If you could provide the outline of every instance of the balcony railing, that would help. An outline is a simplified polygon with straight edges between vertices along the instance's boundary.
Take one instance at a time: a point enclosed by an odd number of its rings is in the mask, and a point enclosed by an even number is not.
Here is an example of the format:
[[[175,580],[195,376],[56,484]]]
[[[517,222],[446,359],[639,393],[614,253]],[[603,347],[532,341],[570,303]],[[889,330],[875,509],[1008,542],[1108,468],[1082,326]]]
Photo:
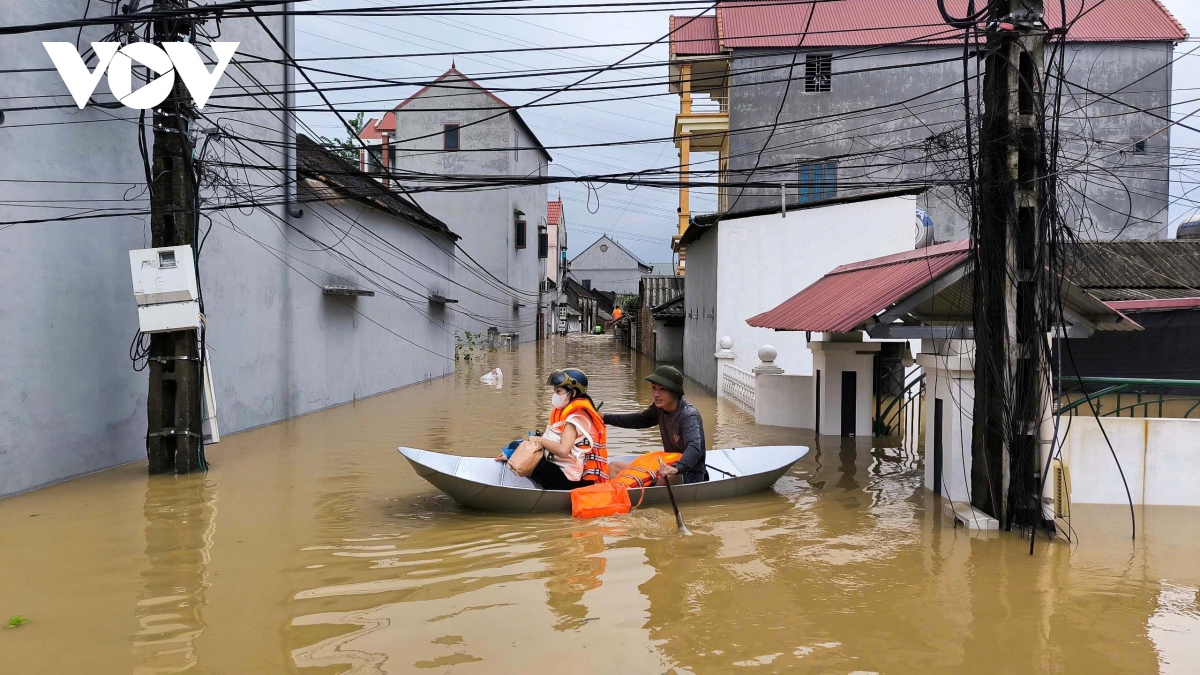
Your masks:
[[[1180,418],[1200,418],[1200,381],[1193,380],[1084,377],[1082,378],[1062,378],[1062,394],[1057,406],[1058,412],[1063,415],[1095,415],[1104,416]]]

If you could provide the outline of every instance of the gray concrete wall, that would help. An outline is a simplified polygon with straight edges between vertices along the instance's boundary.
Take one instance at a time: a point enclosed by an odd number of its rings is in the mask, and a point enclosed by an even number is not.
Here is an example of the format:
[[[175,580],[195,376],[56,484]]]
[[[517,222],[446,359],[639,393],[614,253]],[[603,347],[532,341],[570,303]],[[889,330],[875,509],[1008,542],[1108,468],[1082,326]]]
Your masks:
[[[656,342],[656,352],[654,357],[657,362],[682,363],[684,359],[684,327],[668,327],[664,321],[655,321]]]
[[[455,273],[459,303],[449,320],[457,332],[486,332],[488,327],[521,334],[521,341],[535,339],[539,282],[545,277],[546,261],[537,257],[538,226],[546,223],[547,186],[539,185],[499,189],[414,192],[414,199],[463,237],[459,245],[478,265],[463,256]],[[396,170],[445,175],[524,176],[547,175],[547,158],[543,152],[529,147],[535,143],[510,114],[499,114],[505,109],[485,92],[474,88],[455,75],[432,87],[397,112]],[[460,151],[444,152],[442,132],[446,123],[471,124],[460,129]],[[527,243],[524,249],[515,248],[515,210],[525,212]],[[445,186],[442,182],[404,181],[415,188]],[[549,297],[541,298],[549,321]],[[521,146],[513,146],[516,133]]]
[[[635,295],[639,293],[639,283],[644,271],[639,261],[607,237],[602,237],[573,259],[570,265],[572,274],[581,281],[586,279],[591,281],[591,288],[623,294]]]
[[[755,180],[791,180],[790,192],[795,196],[798,164],[837,157],[839,194],[875,189],[901,180],[938,182],[965,178],[961,61],[930,63],[961,56],[961,47],[895,47],[852,54],[846,50],[812,50],[835,55],[831,92],[807,94],[803,92],[804,51],[797,57],[795,74],[774,135],[768,132],[778,113],[792,56],[753,50],[735,51],[732,69],[730,160],[731,181],[755,166],[762,167]],[[1169,129],[1149,138],[1145,153],[1121,152],[1135,141],[1159,132],[1165,123],[1155,117],[1097,97],[1073,85],[1064,88],[1062,170],[1076,194],[1071,223],[1084,237],[1144,239],[1166,238]],[[1138,82],[1115,97],[1134,106],[1170,116],[1170,69],[1173,47],[1168,43],[1110,44],[1075,44],[1065,52],[1066,80],[1106,94]],[[938,241],[962,238],[968,231],[965,200],[950,187],[936,187],[918,201],[934,218]],[[730,211],[779,204],[778,188],[748,188],[743,192],[731,188]],[[870,72],[846,72],[871,68],[887,68]],[[769,146],[758,156],[769,135]]]
[[[127,352],[138,328],[127,251],[149,246],[148,202],[136,189],[144,180],[133,110],[76,109],[55,70],[0,77],[0,97],[55,94],[39,104],[68,104],[60,109],[9,113],[0,134],[0,203],[0,222],[59,217],[94,208],[118,209],[121,216],[0,226],[0,432],[0,495],[6,495],[145,457],[147,373],[133,371]],[[200,260],[221,432],[227,434],[441,375],[454,369],[452,335],[412,305],[383,294],[346,302],[362,314],[322,295],[319,284],[336,279],[367,285],[369,275],[347,269],[339,257],[286,228],[279,203],[279,171],[229,174],[251,185],[204,191],[204,197],[240,202],[251,189],[268,205],[254,209],[211,211],[212,227]],[[198,125],[220,125],[237,138],[211,143],[205,157],[280,167],[282,125],[274,113],[224,111],[219,105],[253,105],[251,98],[211,99]],[[448,277],[453,262],[448,242],[427,239],[409,227],[351,203],[345,213]],[[6,68],[50,68],[41,41],[75,41],[75,29],[4,37]],[[0,4],[0,25],[29,24],[84,16],[84,0]],[[239,51],[269,56],[279,52],[255,21],[225,19],[222,39],[242,42]],[[297,228],[329,245],[339,238],[309,204]],[[284,75],[278,64],[246,65],[261,83],[277,89]],[[258,87],[232,65],[216,93],[237,92],[237,83]],[[419,283],[437,288],[438,277],[395,261]],[[112,100],[104,80],[96,91],[98,101]],[[87,29],[82,42],[101,39],[105,31]],[[281,17],[263,19],[282,38]],[[208,449],[219,468],[220,444]],[[377,260],[370,266],[400,278]],[[108,7],[92,5],[92,16]]]
[[[716,328],[718,239],[715,226],[687,247],[687,272],[685,276],[685,305],[684,348],[683,361],[685,374],[714,392],[717,386],[717,362],[714,356],[720,336],[715,335]]]

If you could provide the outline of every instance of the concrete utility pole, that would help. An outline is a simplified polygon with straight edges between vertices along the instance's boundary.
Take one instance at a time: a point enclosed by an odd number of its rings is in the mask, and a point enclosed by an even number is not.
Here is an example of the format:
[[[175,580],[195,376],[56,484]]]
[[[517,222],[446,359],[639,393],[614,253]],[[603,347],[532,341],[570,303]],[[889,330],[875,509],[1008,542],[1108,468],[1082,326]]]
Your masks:
[[[977,206],[974,329],[976,350],[971,482],[973,506],[996,517],[1004,528],[1040,523],[1038,428],[1044,411],[1045,360],[1042,347],[1046,328],[1042,303],[1046,297],[1045,234],[1041,210],[1043,203],[1043,99],[1045,26],[1042,0],[991,0],[988,17],[979,166],[979,189]]]
[[[149,374],[147,451],[150,474],[174,471],[181,474],[205,468],[202,458],[201,366],[196,329],[151,334],[148,368]],[[188,133],[194,114],[189,94],[181,78],[176,77],[172,92],[153,112],[153,150],[151,191],[151,226],[153,247],[189,245],[195,248],[198,209],[191,140]],[[154,20],[152,28],[154,44],[183,41],[191,34],[193,19],[181,17]],[[188,0],[153,0],[154,12],[185,8]]]

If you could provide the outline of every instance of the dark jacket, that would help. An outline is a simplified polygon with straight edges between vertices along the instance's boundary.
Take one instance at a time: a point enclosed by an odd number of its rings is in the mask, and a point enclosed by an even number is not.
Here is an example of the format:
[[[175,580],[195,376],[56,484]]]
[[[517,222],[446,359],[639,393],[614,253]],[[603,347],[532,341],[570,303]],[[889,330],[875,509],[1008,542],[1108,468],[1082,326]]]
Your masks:
[[[681,398],[678,406],[674,412],[666,413],[652,404],[641,412],[604,414],[603,418],[606,426],[635,429],[642,429],[659,426],[664,451],[682,454],[682,458],[676,465],[684,483],[702,482],[708,480],[705,462],[705,439],[701,414],[686,398]]]

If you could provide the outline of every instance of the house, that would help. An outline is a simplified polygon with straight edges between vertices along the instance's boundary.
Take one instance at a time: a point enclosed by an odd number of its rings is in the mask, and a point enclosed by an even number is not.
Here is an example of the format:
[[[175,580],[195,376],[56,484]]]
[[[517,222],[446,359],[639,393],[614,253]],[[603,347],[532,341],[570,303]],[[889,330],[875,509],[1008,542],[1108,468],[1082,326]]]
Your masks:
[[[615,293],[619,295],[637,295],[639,288],[639,282],[642,276],[650,274],[652,267],[641,261],[616,240],[604,235],[573,259],[569,265],[571,274],[586,287]]]
[[[1098,333],[1087,340],[1071,340],[1071,351],[1062,357],[1062,371],[1069,376],[1178,380],[1200,380],[1200,352],[1196,348],[1200,320],[1200,240],[1167,240],[1136,242],[1091,242],[1072,244],[1064,258],[1068,263],[1067,273],[1073,282],[1140,324],[1145,330],[1136,332]]]
[[[565,276],[563,282],[563,302],[560,306],[560,321],[558,327],[559,332],[591,332],[593,328],[599,321],[596,295],[584,287],[577,281],[569,276]],[[572,330],[570,316],[578,316],[578,329]]]
[[[757,186],[719,190],[718,212],[756,209],[794,200],[805,202],[899,185],[926,184],[932,188],[918,201],[935,222],[937,242],[966,237],[969,222],[951,186],[963,170],[962,32],[948,29],[933,0],[843,0],[814,3],[719,2],[713,16],[671,16],[670,88],[681,97],[674,132],[682,166],[716,161],[722,182],[756,182]],[[1083,0],[1068,0],[1065,5],[1070,24],[1063,96],[1082,104],[1068,107],[1061,120],[1064,157],[1094,157],[1094,172],[1075,171],[1065,180],[1085,196],[1073,202],[1089,225],[1078,234],[1095,240],[1166,238],[1170,133],[1171,82],[1175,46],[1188,37],[1186,31],[1157,0],[1109,0],[1083,5]],[[679,236],[686,230],[691,214],[688,190],[682,189],[679,204]],[[1053,31],[1063,25],[1060,3],[1046,2],[1046,21]],[[976,77],[979,60],[970,59],[971,77]],[[1120,102],[1099,92],[1122,92]],[[1059,93],[1051,84],[1047,97]]]
[[[879,351],[881,343],[867,340],[921,339],[921,352],[914,359],[923,369],[926,487],[945,498],[956,519],[967,521],[967,527],[996,528],[996,521],[971,507],[971,456],[975,350],[972,321],[974,270],[969,241],[962,240],[843,265],[774,308],[749,319],[751,326],[812,335],[815,360],[813,376],[759,375],[753,379],[757,421],[816,429],[818,434],[865,435],[872,433],[871,404],[877,398],[874,353]],[[1065,277],[1058,282],[1062,322],[1049,328],[1057,343],[1074,343],[1076,337],[1142,331],[1142,326]],[[1056,432],[1066,431],[1053,421],[1053,407],[1047,399],[1042,420],[1032,434],[1042,439],[1038,467],[1048,466]],[[1051,507],[1062,493],[1047,481],[1043,496]]]
[[[562,332],[558,325],[561,318],[561,308],[565,306],[563,286],[566,276],[567,262],[566,258],[567,242],[567,232],[563,204],[561,196],[556,200],[547,202],[545,222],[538,227],[538,254],[544,265],[542,288],[542,303],[548,306],[549,316],[554,318],[549,330]]]
[[[547,189],[545,185],[518,185],[486,190],[460,190],[464,176],[476,181],[515,176],[546,176],[552,158],[516,109],[453,67],[376,120],[371,120],[359,136],[372,148],[359,154],[364,164],[376,171],[384,186],[409,194],[424,210],[451,224],[463,238],[454,281],[466,290],[459,294],[459,320],[454,328],[459,332],[517,334],[522,341],[538,339],[554,329],[556,296],[545,282],[551,269]],[[566,234],[556,225],[556,247],[558,234]]]
[[[840,198],[822,203],[792,203],[784,214],[779,207],[695,217],[678,244],[689,251],[684,298],[684,371],[688,376],[715,392],[718,388],[718,344],[724,336],[732,339],[733,365],[747,372],[758,364],[757,350],[770,343],[779,351],[778,366],[793,374],[812,374],[812,355],[803,334],[781,334],[748,325],[745,320],[782,302],[826,273],[831,267],[867,258],[913,250],[914,242],[913,226],[919,189]]]
[[[656,361],[682,362],[683,350],[683,304],[684,278],[672,275],[652,275],[641,278],[637,313],[632,317],[635,323],[635,337],[631,345],[638,351],[652,357]]]
[[[567,266],[567,237],[566,222],[563,202],[561,196],[556,200],[547,203],[545,243],[547,248],[545,259],[546,263],[545,278],[560,288]],[[539,248],[543,243],[539,242]]]
[[[298,138],[299,176],[282,175],[284,146],[291,146],[278,112],[256,106],[220,112],[220,136],[208,110],[192,122],[202,158],[200,278],[205,304],[205,337],[221,433],[225,435],[298,416],[454,372],[453,338],[443,325],[449,313],[430,304],[425,294],[453,294],[457,233],[401,195],[381,195],[379,185],[319,148]],[[0,497],[146,458],[148,375],[127,358],[140,326],[131,280],[130,251],[147,248],[149,223],[148,208],[136,113],[118,105],[103,83],[93,95],[97,105],[7,113],[0,144],[5,158],[28,182],[6,184],[0,220],[60,219],[63,195],[120,204],[122,208],[42,225],[13,225],[4,229],[0,257],[0,411]],[[284,35],[284,16],[262,16],[262,23],[235,21],[222,24],[222,39],[254,45],[264,62],[247,61],[223,74],[220,88],[262,95],[283,90],[285,54],[262,39],[264,30]],[[5,37],[5,66],[22,70],[22,90],[66,97],[68,92],[40,44],[46,40],[101,42],[112,27],[97,25]],[[4,7],[7,23],[34,24],[48,20],[46,3],[10,3]],[[280,198],[280,184],[294,184],[298,177],[303,216],[289,216]],[[55,17],[83,17],[84,2],[54,3]],[[221,466],[221,444],[208,447],[208,457]],[[248,161],[243,143],[250,143],[256,158]],[[256,204],[239,212],[228,204]]]

